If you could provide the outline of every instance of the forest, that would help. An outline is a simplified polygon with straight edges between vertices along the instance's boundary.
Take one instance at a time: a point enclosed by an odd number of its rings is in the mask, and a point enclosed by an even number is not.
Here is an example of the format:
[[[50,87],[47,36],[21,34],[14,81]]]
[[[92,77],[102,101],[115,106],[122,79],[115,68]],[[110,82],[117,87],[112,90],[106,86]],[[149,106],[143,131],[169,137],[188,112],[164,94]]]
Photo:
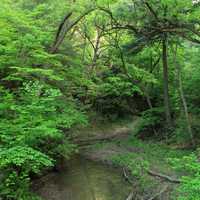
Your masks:
[[[200,200],[200,17],[200,0],[194,0],[14,0],[0,0],[0,200],[133,200]],[[127,187],[125,194],[120,195],[120,188],[107,197],[97,188],[102,197],[84,197],[84,191],[82,198],[67,197],[68,193],[63,193],[62,197],[53,197],[53,192],[50,186],[50,179],[44,179],[50,174],[64,174],[62,163],[66,163],[73,169],[73,157],[82,162],[97,162],[101,165],[109,165],[107,175],[113,171],[118,170],[123,183],[118,188]],[[42,188],[38,182],[42,180],[46,180],[50,196],[41,195],[35,187]],[[67,181],[72,185],[73,180],[69,177]],[[93,170],[88,168],[89,174]]]

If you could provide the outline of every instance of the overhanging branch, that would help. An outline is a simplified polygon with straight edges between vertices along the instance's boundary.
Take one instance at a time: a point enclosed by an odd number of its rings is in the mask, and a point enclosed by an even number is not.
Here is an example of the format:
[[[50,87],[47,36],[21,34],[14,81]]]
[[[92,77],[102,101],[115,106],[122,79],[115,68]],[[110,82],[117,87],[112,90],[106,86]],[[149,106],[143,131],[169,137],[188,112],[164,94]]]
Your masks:
[[[59,26],[56,36],[54,43],[50,51],[51,53],[55,53],[58,49],[59,47],[62,43],[67,33],[77,24],[87,15],[96,9],[91,9],[87,11],[81,15],[76,19],[73,22],[69,23],[68,19],[71,17],[72,13],[72,12],[67,15],[66,16],[62,21]]]

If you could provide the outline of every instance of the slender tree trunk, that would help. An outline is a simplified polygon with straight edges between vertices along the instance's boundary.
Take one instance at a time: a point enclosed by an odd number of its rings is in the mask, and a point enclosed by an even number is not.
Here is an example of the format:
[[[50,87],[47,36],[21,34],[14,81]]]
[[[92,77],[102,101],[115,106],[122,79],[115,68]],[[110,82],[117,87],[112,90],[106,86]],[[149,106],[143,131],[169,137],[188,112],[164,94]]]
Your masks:
[[[163,39],[162,43],[163,45],[163,57],[162,55],[163,63],[163,75],[164,91],[164,98],[165,114],[166,118],[167,128],[171,128],[172,127],[172,123],[170,109],[169,93],[168,82],[168,68],[167,51],[167,40],[166,35]]]
[[[92,63],[92,70],[93,70],[97,62],[99,51],[101,39],[101,32],[97,27],[97,34],[95,39],[94,50],[93,58]]]
[[[152,109],[153,108],[150,97],[148,93],[145,94],[147,103],[150,109]]]
[[[187,103],[186,100],[183,89],[182,81],[181,77],[180,68],[181,67],[177,66],[178,77],[179,87],[180,96],[182,101],[184,112],[186,120],[188,132],[190,136],[191,140],[193,146],[195,146],[194,136],[193,135],[192,131],[191,124],[189,116]]]
[[[191,139],[192,145],[195,146],[195,142],[193,134],[192,129],[190,118],[189,116],[187,103],[184,93],[183,87],[181,74],[181,70],[180,66],[177,61],[176,56],[176,51],[174,54],[174,63],[176,68],[178,81],[179,91],[180,96],[183,106],[184,112],[186,123],[187,129]]]

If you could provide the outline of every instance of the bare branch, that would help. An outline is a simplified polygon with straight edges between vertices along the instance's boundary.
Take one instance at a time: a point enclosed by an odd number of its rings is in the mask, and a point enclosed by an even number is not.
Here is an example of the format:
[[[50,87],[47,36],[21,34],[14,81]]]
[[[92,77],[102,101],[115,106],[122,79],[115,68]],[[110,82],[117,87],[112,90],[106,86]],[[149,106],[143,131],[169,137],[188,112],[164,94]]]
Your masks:
[[[146,5],[150,12],[154,17],[157,21],[158,19],[158,17],[155,11],[154,10],[147,1],[143,1],[145,5]]]
[[[65,16],[63,20],[60,24],[57,31],[56,36],[54,43],[55,44],[58,39],[59,36],[63,28],[63,27],[68,19],[72,16],[73,13],[71,12]]]
[[[55,53],[58,49],[59,47],[62,43],[67,33],[80,21],[87,15],[96,9],[91,9],[87,11],[81,15],[70,24],[67,23],[69,18],[72,14],[72,13],[67,15],[64,19],[59,26],[56,36],[56,38],[52,47],[50,51],[51,53]]]
[[[183,33],[178,33],[176,34],[183,38],[191,42],[198,44],[200,44],[200,40],[194,38],[185,33],[181,32]]]

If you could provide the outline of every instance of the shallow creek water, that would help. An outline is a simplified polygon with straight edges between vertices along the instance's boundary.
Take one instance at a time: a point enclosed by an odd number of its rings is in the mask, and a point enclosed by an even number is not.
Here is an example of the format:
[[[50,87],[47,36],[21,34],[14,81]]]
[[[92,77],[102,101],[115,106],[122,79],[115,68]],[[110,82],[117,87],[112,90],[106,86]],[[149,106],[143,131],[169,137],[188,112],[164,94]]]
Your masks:
[[[119,170],[105,165],[88,160],[82,157],[78,156],[66,163],[66,165],[60,172],[52,173],[47,176],[41,181],[41,180],[36,183],[37,193],[46,200],[121,200],[125,200],[131,189],[128,183],[123,179],[122,174]]]

